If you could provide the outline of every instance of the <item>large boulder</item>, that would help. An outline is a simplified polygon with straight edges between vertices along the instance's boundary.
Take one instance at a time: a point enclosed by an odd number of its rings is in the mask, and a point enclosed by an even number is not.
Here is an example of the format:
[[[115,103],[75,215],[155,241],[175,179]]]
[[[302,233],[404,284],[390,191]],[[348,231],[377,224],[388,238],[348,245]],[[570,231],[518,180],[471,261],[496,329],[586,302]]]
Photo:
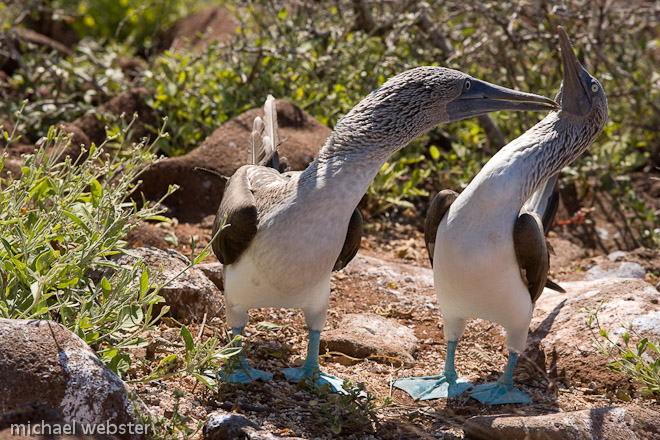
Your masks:
[[[169,314],[184,323],[202,321],[205,315],[208,320],[218,315],[224,310],[224,296],[216,286],[200,269],[194,267],[184,270],[190,265],[190,261],[187,257],[172,249],[159,249],[152,247],[139,247],[126,252],[115,258],[115,264],[131,266],[139,260],[149,267],[151,277],[157,277],[156,281],[160,283],[167,283],[158,293],[165,299],[165,303],[170,307]],[[113,268],[100,268],[92,275],[95,279],[99,279],[103,276],[109,277]],[[141,273],[137,273],[135,282],[138,283]]]
[[[610,360],[595,349],[594,338],[605,342],[598,334],[598,329],[594,327],[594,333],[590,332],[586,324],[591,314],[597,312],[598,322],[618,343],[625,329],[621,326],[631,324],[634,331],[645,337],[656,340],[660,339],[660,309],[657,292],[653,285],[640,279],[608,278],[608,279],[560,283],[567,293],[563,294],[546,289],[536,304],[526,351],[523,359],[531,360],[544,370],[549,372],[551,378],[569,385],[588,387],[600,392],[612,391],[629,386],[627,377],[610,371],[606,368]]]
[[[263,116],[263,108],[254,108],[228,121],[220,127],[195,150],[185,155],[167,159],[154,165],[141,176],[142,183],[137,193],[143,192],[148,200],[159,200],[167,191],[170,184],[178,184],[180,189],[166,199],[164,203],[169,209],[168,215],[178,218],[181,222],[197,223],[206,216],[215,214],[221,200],[225,183],[224,179],[195,169],[199,167],[212,170],[224,176],[230,176],[241,166],[246,164],[250,136],[255,116]],[[324,144],[331,131],[307,113],[286,100],[277,100],[276,104],[280,139],[284,141],[280,148],[281,155],[286,157],[292,170],[303,170]]]
[[[134,414],[134,403],[129,399],[125,385],[113,372],[102,363],[86,343],[63,326],[51,321],[0,319],[0,405],[0,415],[21,406],[36,403],[49,405],[68,422],[89,425],[137,426],[138,422]],[[126,431],[120,438],[129,439],[144,437],[133,430],[133,435]]]

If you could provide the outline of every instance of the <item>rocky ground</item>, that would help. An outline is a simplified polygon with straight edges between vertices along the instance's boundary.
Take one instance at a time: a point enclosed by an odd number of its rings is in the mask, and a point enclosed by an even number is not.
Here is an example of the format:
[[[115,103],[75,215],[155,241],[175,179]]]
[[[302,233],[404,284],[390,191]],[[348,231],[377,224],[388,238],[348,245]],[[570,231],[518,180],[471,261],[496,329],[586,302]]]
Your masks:
[[[322,361],[323,370],[355,382],[363,382],[377,409],[353,409],[335,402],[329,395],[287,383],[279,370],[300,362],[306,351],[307,334],[300,310],[266,309],[252,311],[246,333],[248,344],[247,356],[255,366],[275,374],[274,382],[222,387],[218,395],[201,389],[192,379],[169,380],[141,387],[139,393],[154,412],[167,415],[173,409],[172,388],[188,391],[181,403],[183,412],[198,421],[218,410],[243,414],[266,431],[285,436],[305,438],[335,438],[332,429],[341,429],[341,438],[465,438],[467,429],[485,423],[491,428],[485,438],[496,438],[490,420],[476,417],[503,415],[522,418],[520,422],[530,427],[530,417],[617,406],[635,415],[646,409],[658,411],[656,400],[625,376],[607,370],[609,360],[597,350],[586,323],[589,315],[585,308],[596,310],[605,299],[599,315],[604,329],[619,330],[619,324],[633,321],[639,330],[660,337],[660,309],[655,288],[660,260],[660,253],[641,248],[628,252],[603,253],[597,249],[585,249],[576,244],[584,225],[567,225],[549,236],[557,255],[552,261],[551,276],[568,290],[567,295],[546,291],[536,307],[527,349],[515,374],[516,383],[534,399],[534,404],[487,407],[466,396],[439,401],[415,402],[403,392],[388,386],[392,378],[435,374],[442,369],[445,353],[441,314],[436,301],[422,233],[414,226],[404,224],[382,228],[365,236],[360,254],[342,271],[334,274],[328,320],[321,344],[329,352]],[[472,319],[459,348],[456,365],[460,373],[475,383],[496,380],[506,364],[505,331],[494,323]],[[144,225],[134,235],[137,244],[163,246],[162,235],[172,231],[179,239],[178,251],[189,255],[190,236],[195,235],[201,248],[210,238],[210,218],[198,224],[179,224],[170,230]],[[259,332],[254,325],[265,320],[284,326],[275,332]],[[209,334],[223,327],[223,315],[206,322],[203,330]],[[408,337],[387,338],[389,334],[400,332],[402,327],[413,330],[415,340],[411,349]],[[355,322],[355,315],[384,317],[385,323]],[[359,332],[367,327],[377,335],[371,343]],[[176,336],[166,324],[160,329],[164,338]],[[196,332],[201,326],[192,324]]]

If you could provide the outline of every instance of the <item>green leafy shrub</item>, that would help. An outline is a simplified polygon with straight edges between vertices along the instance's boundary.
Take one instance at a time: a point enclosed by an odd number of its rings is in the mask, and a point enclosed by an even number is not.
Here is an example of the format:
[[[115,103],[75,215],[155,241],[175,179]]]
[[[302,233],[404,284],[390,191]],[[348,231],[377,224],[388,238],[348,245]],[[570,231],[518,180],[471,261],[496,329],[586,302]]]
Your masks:
[[[120,57],[129,56],[135,51],[128,46],[117,44],[108,44],[103,46],[92,40],[85,40],[75,47],[75,51],[73,57],[66,57],[54,51],[35,50],[30,43],[23,43],[23,49],[31,53],[31,57],[24,57],[22,64],[13,74],[4,91],[17,99],[1,100],[0,105],[0,115],[13,115],[16,111],[21,110],[20,117],[15,127],[29,139],[35,140],[47,135],[50,126],[60,121],[72,121],[90,111],[90,108],[104,103],[120,93],[134,86],[120,68]],[[119,115],[96,115],[110,126],[119,124]]]
[[[651,341],[647,338],[640,335],[632,328],[632,324],[622,325],[624,331],[621,337],[623,344],[616,342],[610,331],[602,328],[598,319],[598,311],[587,310],[589,317],[586,323],[591,333],[596,348],[610,359],[609,370],[626,375],[643,385],[641,390],[652,393],[660,401],[660,341]]]
[[[99,147],[92,146],[86,155],[74,161],[61,155],[70,141],[52,128],[35,153],[25,156],[20,178],[0,182],[0,316],[5,318],[52,319],[62,323],[95,349],[103,361],[117,371],[123,371],[127,365],[127,356],[122,350],[143,343],[140,333],[154,324],[160,316],[153,313],[154,306],[163,300],[151,287],[148,270],[139,264],[129,268],[117,268],[112,277],[94,281],[91,274],[94,265],[114,266],[107,257],[122,251],[125,234],[141,220],[157,219],[162,207],[148,202],[139,207],[129,199],[135,188],[135,180],[155,159],[142,145],[131,148],[116,143],[114,153],[105,153],[112,141]],[[132,282],[139,270],[143,270],[138,283]]]

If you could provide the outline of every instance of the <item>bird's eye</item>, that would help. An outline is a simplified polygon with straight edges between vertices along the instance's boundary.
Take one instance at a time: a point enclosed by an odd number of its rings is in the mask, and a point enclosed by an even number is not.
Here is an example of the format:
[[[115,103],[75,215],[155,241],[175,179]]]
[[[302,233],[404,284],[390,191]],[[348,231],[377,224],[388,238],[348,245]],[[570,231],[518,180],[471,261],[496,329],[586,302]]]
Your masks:
[[[465,88],[466,90],[470,90],[471,86],[471,82],[470,80],[466,80],[465,83]]]
[[[592,84],[591,89],[593,93],[598,92],[599,88],[599,87],[596,83]]]

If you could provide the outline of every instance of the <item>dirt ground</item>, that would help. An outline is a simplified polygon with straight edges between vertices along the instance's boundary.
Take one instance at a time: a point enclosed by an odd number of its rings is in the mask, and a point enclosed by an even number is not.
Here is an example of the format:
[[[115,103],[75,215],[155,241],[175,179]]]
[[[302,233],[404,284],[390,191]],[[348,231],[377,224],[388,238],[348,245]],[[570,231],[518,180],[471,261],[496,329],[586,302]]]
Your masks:
[[[361,407],[350,407],[350,400],[287,383],[280,370],[302,362],[307,348],[307,333],[301,311],[286,309],[252,309],[245,334],[248,344],[246,356],[252,365],[274,374],[274,381],[237,386],[222,385],[218,394],[206,389],[192,377],[176,377],[144,385],[131,385],[154,414],[171,418],[175,402],[171,391],[178,389],[187,393],[180,401],[179,412],[191,418],[191,427],[217,408],[240,412],[274,434],[309,439],[349,438],[400,439],[464,439],[463,425],[468,418],[478,415],[507,414],[534,415],[611,406],[638,405],[658,409],[652,396],[634,391],[638,388],[627,379],[606,369],[607,360],[593,353],[596,365],[564,365],[561,372],[548,372],[531,361],[521,360],[515,374],[515,383],[535,400],[532,405],[483,406],[466,395],[446,400],[414,402],[407,394],[388,385],[396,377],[437,374],[443,366],[446,347],[439,310],[432,287],[421,288],[404,278],[401,282],[381,285],[350,266],[334,274],[326,330],[335,327],[343,314],[372,312],[385,316],[413,329],[419,340],[415,366],[406,370],[371,359],[355,360],[339,353],[329,354],[321,359],[322,370],[363,385],[374,401]],[[594,262],[604,260],[607,253],[622,247],[624,224],[613,222],[611,201],[600,199],[592,204],[609,204],[609,210],[587,210],[588,222],[571,221],[576,216],[564,205],[556,218],[564,225],[556,225],[549,238],[557,256],[551,258],[551,278],[558,282],[582,279],[584,270]],[[456,367],[462,375],[476,384],[497,379],[503,370],[507,359],[505,332],[497,324],[471,319],[457,352]],[[369,224],[359,255],[421,267],[430,267],[424,245],[420,222],[409,218],[403,225],[385,221]],[[199,247],[204,247],[211,237],[212,216],[197,224],[174,224],[171,228],[141,227],[128,238],[130,244],[169,247],[163,238],[167,232],[178,238],[177,251],[190,255],[190,237],[195,236]],[[189,327],[195,337],[202,330],[202,337],[225,331],[222,317]],[[166,319],[156,332],[162,341],[175,341],[178,328]],[[266,332],[256,330],[255,325],[263,320],[283,325],[279,330]],[[659,261],[642,261],[644,252],[636,251],[642,264],[658,265]],[[162,350],[183,352],[182,348],[165,344]],[[147,364],[137,375],[143,374],[150,368]],[[600,243],[593,243],[593,237],[600,237]],[[608,235],[598,230],[616,231]],[[206,262],[216,261],[212,254]],[[648,282],[658,282],[652,275]],[[201,438],[201,430],[193,437]]]

